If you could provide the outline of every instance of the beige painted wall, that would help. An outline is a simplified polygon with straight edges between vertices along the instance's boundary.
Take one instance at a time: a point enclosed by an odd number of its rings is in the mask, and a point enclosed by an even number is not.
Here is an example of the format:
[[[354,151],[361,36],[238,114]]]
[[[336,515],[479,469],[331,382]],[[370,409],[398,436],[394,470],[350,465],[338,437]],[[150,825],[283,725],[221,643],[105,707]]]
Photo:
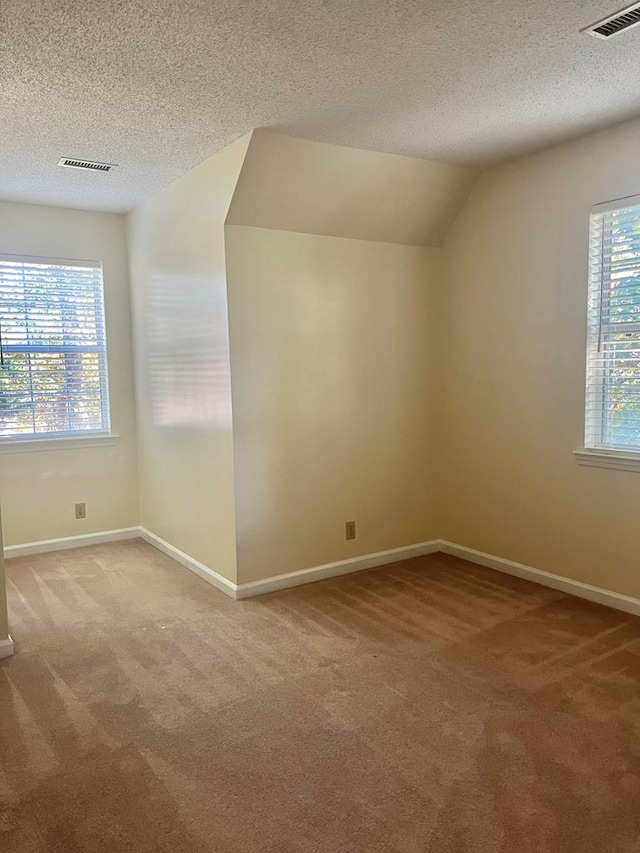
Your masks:
[[[432,439],[434,411],[431,393],[438,356],[434,346],[433,294],[440,282],[437,250],[227,225],[226,231],[233,396],[239,582],[243,582],[435,538],[439,533]],[[357,520],[357,540],[345,541],[344,521]]]
[[[132,304],[133,308],[139,445],[140,519],[144,527],[232,581],[236,581],[232,422],[223,223],[250,138],[245,136],[136,208],[128,216]]]
[[[114,447],[88,447],[82,449],[0,453],[0,497],[6,545],[128,527],[138,524],[135,425],[125,222],[121,215],[4,202],[0,202],[0,252],[55,257],[99,260],[103,263],[112,431],[121,437]],[[74,503],[82,501],[87,503],[87,519],[75,520]]]
[[[0,641],[6,640],[9,636],[6,586],[3,547],[3,541],[1,517],[0,518]]]
[[[272,229],[432,247],[438,246],[477,178],[477,171],[461,166],[310,141],[262,130],[254,131],[227,219],[228,224],[253,226]]]
[[[444,245],[448,271],[442,306],[445,362],[441,398],[442,491],[444,503],[443,537],[454,542],[633,596],[640,596],[640,475],[632,472],[578,467],[571,452],[582,445],[583,423],[587,286],[587,244],[589,209],[594,203],[640,192],[640,122],[632,122],[494,169],[482,176]]]

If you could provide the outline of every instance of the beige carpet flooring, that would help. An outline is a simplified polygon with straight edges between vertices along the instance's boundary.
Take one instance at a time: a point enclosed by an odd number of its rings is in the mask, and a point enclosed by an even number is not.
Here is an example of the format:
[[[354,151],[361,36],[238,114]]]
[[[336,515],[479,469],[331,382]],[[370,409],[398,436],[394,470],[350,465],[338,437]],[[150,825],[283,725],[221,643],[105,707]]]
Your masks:
[[[640,849],[640,620],[448,557],[435,555],[242,602],[233,602],[143,542],[133,541],[9,561],[8,570],[11,622],[18,654],[0,664],[0,850],[4,853],[196,853],[423,853],[623,853]]]

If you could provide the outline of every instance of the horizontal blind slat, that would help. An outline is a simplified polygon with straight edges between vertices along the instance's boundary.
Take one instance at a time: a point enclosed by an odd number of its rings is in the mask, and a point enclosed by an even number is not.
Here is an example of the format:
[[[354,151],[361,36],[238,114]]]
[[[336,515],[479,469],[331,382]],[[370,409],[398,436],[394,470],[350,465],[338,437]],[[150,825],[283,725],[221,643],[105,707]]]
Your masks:
[[[623,202],[617,210],[610,202],[604,210],[592,212],[588,248],[589,268],[588,335],[585,428],[585,446],[640,448],[640,205]]]
[[[93,261],[59,260],[0,255],[0,319],[2,323],[4,365],[0,370],[0,435],[29,434],[67,434],[80,431],[106,432],[109,428],[107,367],[102,275],[100,264]]]

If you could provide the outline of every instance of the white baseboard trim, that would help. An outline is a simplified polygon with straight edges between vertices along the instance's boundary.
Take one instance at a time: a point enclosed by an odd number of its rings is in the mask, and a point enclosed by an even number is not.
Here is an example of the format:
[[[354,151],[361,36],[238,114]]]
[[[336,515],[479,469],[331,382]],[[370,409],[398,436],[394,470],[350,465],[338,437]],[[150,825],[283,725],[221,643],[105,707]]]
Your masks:
[[[10,635],[6,639],[0,640],[0,659],[12,656],[14,653],[14,643]]]
[[[551,573],[516,562],[488,554],[465,546],[461,546],[441,539],[438,550],[465,560],[548,587],[640,617],[640,600],[635,598]]]
[[[4,554],[5,558],[19,557],[48,552],[77,548],[135,538],[139,538],[141,534],[139,527],[132,527],[54,539],[13,545],[4,547]]]
[[[225,578],[221,575],[146,529],[142,527],[139,535],[147,542],[169,556],[230,597],[236,599],[245,599],[276,591],[384,565],[419,556],[436,552],[440,549],[438,540],[397,548],[296,571],[238,585]]]
[[[9,558],[81,547],[128,539],[141,538],[233,599],[244,599],[279,590],[397,562],[406,559],[440,551],[439,539],[360,556],[237,585],[144,527],[131,527],[122,529],[9,546],[4,549],[5,557]]]
[[[231,598],[236,598],[237,585],[215,571],[164,540],[144,527],[140,527],[137,534],[149,544],[161,551]]]
[[[640,599],[598,587],[443,540],[434,540],[360,556],[237,585],[143,527],[132,527],[4,547],[5,558],[10,558],[82,547],[137,538],[143,539],[233,599],[244,599],[317,581],[389,564],[414,557],[441,552],[508,574],[628,613],[640,616]],[[0,640],[0,658],[13,655],[13,640]]]
[[[236,599],[244,599],[283,589],[289,588],[397,562],[403,560],[436,552],[440,550],[440,544],[438,539],[361,556],[279,575],[238,585],[236,589]]]

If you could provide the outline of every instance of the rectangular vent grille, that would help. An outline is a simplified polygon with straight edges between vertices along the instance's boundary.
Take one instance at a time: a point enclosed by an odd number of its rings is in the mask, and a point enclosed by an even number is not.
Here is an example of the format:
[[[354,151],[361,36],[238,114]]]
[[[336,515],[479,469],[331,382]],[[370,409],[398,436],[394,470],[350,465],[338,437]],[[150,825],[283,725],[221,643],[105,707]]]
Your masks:
[[[640,24],[640,3],[636,3],[623,9],[608,17],[599,21],[592,25],[581,31],[600,39],[607,39],[620,33],[630,28]]]
[[[92,171],[105,172],[109,172],[114,168],[114,164],[108,164],[76,159],[66,158],[61,158],[58,165],[65,167]]]

